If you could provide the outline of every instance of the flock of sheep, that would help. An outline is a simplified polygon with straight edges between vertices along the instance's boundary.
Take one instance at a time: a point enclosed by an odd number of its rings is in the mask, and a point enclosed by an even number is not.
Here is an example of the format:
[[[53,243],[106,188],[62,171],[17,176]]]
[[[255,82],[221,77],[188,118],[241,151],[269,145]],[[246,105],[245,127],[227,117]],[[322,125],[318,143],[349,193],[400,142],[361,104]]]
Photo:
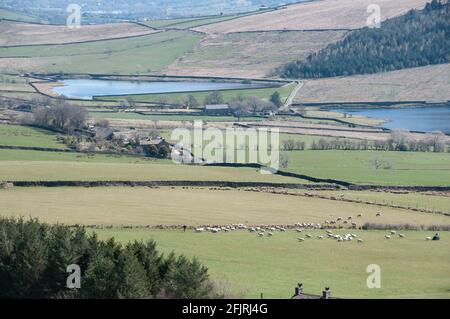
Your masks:
[[[215,233],[222,232],[227,232],[239,230],[247,230],[252,233],[256,233],[260,237],[272,237],[276,231],[285,232],[288,228],[281,226],[256,226],[250,227],[241,223],[239,224],[233,224],[225,226],[211,227],[199,227],[194,230],[198,233],[207,232]],[[306,229],[323,229],[339,223],[347,224],[351,223],[352,228],[357,228],[357,223],[351,222],[353,218],[352,216],[348,216],[347,218],[339,217],[334,220],[326,220],[323,225],[319,223],[296,223],[294,226],[296,232],[301,233]],[[325,238],[325,236],[338,242],[343,242],[356,240],[359,243],[363,243],[364,239],[358,238],[357,234],[349,233],[343,235],[335,234],[330,230],[326,230],[326,234],[316,236],[317,239],[321,240]],[[385,235],[385,239],[391,240],[398,234],[393,229],[390,233]],[[313,237],[311,234],[305,234],[305,236],[297,238],[299,242],[302,242]],[[399,233],[398,238],[405,238],[405,234]],[[376,217],[381,217],[381,212],[376,213]],[[363,214],[358,214],[356,218],[361,218]],[[426,240],[432,240],[432,237],[427,237]]]

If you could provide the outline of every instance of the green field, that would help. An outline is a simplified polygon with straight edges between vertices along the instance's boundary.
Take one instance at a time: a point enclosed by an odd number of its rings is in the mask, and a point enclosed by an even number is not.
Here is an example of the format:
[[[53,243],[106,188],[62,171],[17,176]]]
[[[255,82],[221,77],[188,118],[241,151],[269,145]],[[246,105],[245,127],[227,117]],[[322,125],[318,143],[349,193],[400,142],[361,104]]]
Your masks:
[[[203,25],[207,24],[220,22],[229,20],[241,16],[239,15],[229,15],[225,16],[212,16],[206,17],[188,18],[172,19],[156,20],[144,22],[144,24],[154,28],[166,28],[187,29],[192,28]]]
[[[31,147],[54,148],[62,149],[67,148],[66,145],[57,141],[57,135],[54,133],[46,130],[35,128],[17,125],[6,125],[0,124],[0,145],[5,146],[18,146]]]
[[[170,64],[183,53],[191,49],[200,38],[198,34],[187,31],[167,31],[140,37],[133,37],[126,39],[107,40],[80,44],[53,45],[45,46],[23,46],[11,48],[0,48],[0,57],[17,57],[21,59],[20,65],[30,65],[26,71],[77,73],[126,74],[147,73],[159,71]],[[4,64],[0,69],[7,70],[14,70],[14,68]]]
[[[257,12],[251,12],[238,14],[222,15],[217,15],[198,17],[187,18],[169,19],[154,20],[142,22],[146,25],[155,28],[165,28],[188,29],[193,28],[204,25],[216,23],[233,19],[257,13],[263,12],[262,10]],[[268,11],[270,10],[263,10]]]
[[[0,8],[0,20],[3,19],[14,20],[26,22],[41,22],[38,18],[24,14],[24,13],[14,11],[3,9]]]
[[[356,224],[360,226],[367,222],[399,225],[407,223],[414,225],[450,225],[450,217],[445,215],[416,212],[400,209],[322,199],[240,190],[209,190],[211,189],[161,187],[156,189],[143,187],[96,187],[92,188],[76,187],[16,187],[12,189],[0,190],[0,202],[9,204],[2,208],[2,214],[8,216],[36,217],[45,222],[54,223],[93,225],[131,225],[135,226],[178,225],[184,224],[194,226],[205,225],[222,225],[236,223],[251,225],[265,224],[292,225],[298,222],[320,223],[341,217],[353,216]],[[384,212],[380,218],[375,215],[380,211]],[[358,213],[363,213],[362,217],[356,219]]]
[[[298,234],[293,232],[277,233],[271,238],[259,238],[254,234],[243,232],[213,234],[209,233],[196,234],[192,232],[171,231],[124,230],[94,230],[103,239],[113,237],[124,243],[134,240],[142,240],[153,239],[157,241],[159,249],[167,253],[173,251],[191,256],[196,256],[208,267],[213,280],[228,283],[234,296],[241,297],[259,298],[262,292],[265,298],[291,298],[297,283],[302,281],[306,293],[320,294],[326,285],[331,287],[332,295],[337,297],[368,298],[450,298],[450,267],[450,232],[441,232],[441,242],[425,241],[425,237],[435,234],[431,232],[404,232],[406,236],[403,240],[396,238],[389,241],[384,239],[384,231],[352,231],[365,240],[364,244],[349,242],[339,243],[330,239],[319,240],[311,239],[301,243],[297,241]],[[381,289],[368,289],[366,285],[368,274],[366,270],[369,264],[378,264],[381,268]],[[324,231],[307,231],[312,235],[324,234]]]
[[[200,104],[204,102],[205,97],[214,91],[202,91],[200,92],[188,92],[178,93],[156,94],[145,94],[122,96],[105,96],[99,97],[99,99],[106,100],[122,100],[131,97],[136,102],[150,102],[157,103],[163,98],[168,98],[172,104],[181,104],[183,98],[190,94],[194,96]],[[283,101],[288,97],[295,86],[295,82],[281,87],[273,88],[247,89],[233,90],[219,90],[223,97],[225,103],[238,96],[247,97],[255,96],[262,99],[268,100],[273,93],[277,91],[279,92]]]
[[[201,120],[209,122],[233,122],[238,121],[238,117],[228,116],[213,116],[191,115],[170,115],[158,114],[154,115],[149,113],[150,114],[145,114],[130,112],[116,112],[92,111],[88,113],[92,119],[119,119],[148,120],[153,121],[157,120],[166,121],[188,121]],[[244,119],[250,121],[263,120],[263,118],[253,117],[249,117]]]
[[[342,180],[359,184],[405,185],[439,186],[450,186],[450,153],[400,152],[368,151],[301,151],[289,152],[290,164],[287,170],[292,172],[304,174],[322,178],[330,178]],[[391,161],[393,166],[392,169],[382,169],[376,170],[372,167],[371,160],[377,156]]]
[[[446,196],[438,193],[418,193],[414,192],[408,193],[394,193],[371,191],[346,191],[343,190],[339,191],[322,191],[318,192],[312,191],[308,191],[308,193],[330,196],[341,197],[345,199],[356,200],[388,205],[400,205],[406,207],[424,209],[434,211],[436,210],[450,213],[450,196]]]
[[[127,158],[112,158],[97,156],[93,158],[83,156],[70,158],[57,155],[53,158],[49,157],[32,160],[33,153],[27,153],[30,157],[20,160],[12,160],[3,157],[4,151],[0,150],[0,180],[17,181],[110,181],[152,181],[175,180],[208,181],[263,182],[292,183],[309,183],[300,179],[284,177],[276,175],[262,175],[256,169],[192,166],[172,164],[171,161],[149,161]]]

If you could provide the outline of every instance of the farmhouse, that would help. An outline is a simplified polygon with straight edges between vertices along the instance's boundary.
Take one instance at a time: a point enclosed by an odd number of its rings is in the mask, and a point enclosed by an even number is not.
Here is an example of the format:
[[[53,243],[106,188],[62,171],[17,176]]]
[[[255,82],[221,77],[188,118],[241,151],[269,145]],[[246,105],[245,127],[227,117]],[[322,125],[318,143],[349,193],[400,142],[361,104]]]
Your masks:
[[[158,155],[162,157],[166,157],[170,152],[170,144],[167,142],[162,138],[159,137],[157,138],[140,139],[139,144],[142,148],[144,152],[147,156],[156,156]]]
[[[323,292],[321,296],[319,295],[307,294],[303,292],[303,284],[299,283],[295,289],[294,295],[290,298],[293,299],[337,299],[331,297],[331,293],[330,288],[326,287]]]
[[[206,115],[217,116],[224,115],[228,115],[230,114],[230,110],[228,104],[216,104],[214,105],[206,105],[203,111],[204,114]]]
[[[145,147],[155,146],[155,147],[159,148],[163,146],[165,146],[169,147],[169,143],[167,142],[162,138],[155,138],[151,139],[150,138],[146,139],[141,139],[139,143],[140,146]]]

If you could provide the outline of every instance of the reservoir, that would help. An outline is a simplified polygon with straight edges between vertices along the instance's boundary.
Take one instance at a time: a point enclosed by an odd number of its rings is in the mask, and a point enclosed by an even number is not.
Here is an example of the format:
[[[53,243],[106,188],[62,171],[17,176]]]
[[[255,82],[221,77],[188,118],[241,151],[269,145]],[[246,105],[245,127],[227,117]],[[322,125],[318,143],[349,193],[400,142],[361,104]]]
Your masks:
[[[65,85],[54,87],[52,90],[57,93],[65,96],[69,98],[87,99],[91,99],[96,96],[120,95],[139,94],[165,93],[188,92],[239,89],[262,88],[275,86],[267,83],[253,83],[231,82],[216,82],[184,81],[132,81],[110,80],[73,79],[72,79],[60,81]]]
[[[450,106],[437,107],[433,106],[434,107],[411,108],[413,107],[403,108],[341,108],[329,110],[332,111],[350,114],[360,115],[368,117],[387,120],[387,122],[381,125],[386,128],[393,129],[402,129],[410,131],[420,131],[425,132],[440,131],[447,134],[450,134]]]

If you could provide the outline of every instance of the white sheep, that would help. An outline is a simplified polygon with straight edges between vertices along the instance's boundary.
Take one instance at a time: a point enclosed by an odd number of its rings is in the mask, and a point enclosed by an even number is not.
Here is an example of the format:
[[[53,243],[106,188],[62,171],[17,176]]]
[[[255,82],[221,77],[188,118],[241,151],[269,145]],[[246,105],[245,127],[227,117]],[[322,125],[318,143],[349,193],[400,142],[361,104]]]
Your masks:
[[[325,237],[321,235],[316,238],[320,239],[323,239]]]
[[[263,237],[264,235],[264,233],[263,232],[259,232],[258,235],[259,237]]]
[[[426,237],[426,240],[432,240],[432,237]]]
[[[385,235],[385,239],[391,239],[391,236],[389,235]]]
[[[296,231],[300,233],[302,232],[302,229],[297,228]]]
[[[301,237],[300,238],[299,236],[298,241],[302,242],[306,240],[305,239]]]
[[[361,239],[358,239],[357,241],[358,243],[362,243],[365,242]]]
[[[304,235],[308,238],[311,238],[311,235],[308,234]]]
[[[406,236],[403,234],[399,234],[399,235],[400,238],[404,238]]]
[[[272,232],[268,232],[268,236],[270,237],[274,235],[273,234]]]
[[[203,228],[196,228],[195,230],[197,233],[204,232],[205,229]]]
[[[396,233],[397,232],[393,230],[389,232],[392,234],[390,235],[395,235]]]

